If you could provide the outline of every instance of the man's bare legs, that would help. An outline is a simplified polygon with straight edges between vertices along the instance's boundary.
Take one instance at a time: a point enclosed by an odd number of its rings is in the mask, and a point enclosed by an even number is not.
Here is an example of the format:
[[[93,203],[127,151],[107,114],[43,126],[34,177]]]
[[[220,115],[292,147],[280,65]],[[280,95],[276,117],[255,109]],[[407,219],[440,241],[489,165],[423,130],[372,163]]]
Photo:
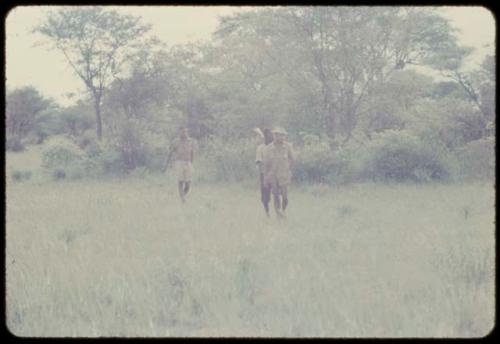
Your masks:
[[[185,185],[184,181],[178,181],[178,188],[180,199],[181,197],[182,202],[185,202]]]
[[[278,218],[282,218],[283,216],[281,205],[280,189],[277,181],[274,181],[271,188],[273,197],[273,201],[276,214]]]
[[[279,185],[279,183],[278,182],[274,182],[272,186],[273,201],[275,210],[278,217],[279,218],[284,218],[285,216],[285,209],[287,208],[288,202],[288,194],[287,185]]]
[[[283,213],[284,213],[287,207],[288,203],[288,190],[286,185],[284,186],[280,186],[280,193],[282,197],[282,209]]]
[[[187,200],[185,198],[188,193],[189,193],[190,189],[190,181],[178,181],[178,187],[179,195],[183,203],[184,202]]]
[[[270,194],[269,189],[268,187],[264,187],[262,198],[262,202],[265,210],[266,216],[270,217],[269,216],[269,210]]]
[[[271,190],[271,186],[266,184],[264,180],[264,179],[262,172],[260,176],[261,188],[261,201],[264,207],[266,215],[269,217],[269,206]]]

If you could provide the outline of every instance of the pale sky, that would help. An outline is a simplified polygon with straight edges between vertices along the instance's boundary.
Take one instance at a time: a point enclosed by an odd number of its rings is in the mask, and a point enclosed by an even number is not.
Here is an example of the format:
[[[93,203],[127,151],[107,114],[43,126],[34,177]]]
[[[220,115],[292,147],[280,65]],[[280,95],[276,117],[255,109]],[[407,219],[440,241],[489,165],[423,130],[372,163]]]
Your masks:
[[[76,77],[60,53],[53,51],[47,51],[45,47],[35,44],[41,37],[31,32],[32,27],[43,20],[45,12],[57,6],[20,6],[11,11],[6,20],[6,83],[9,89],[23,86],[32,85],[39,89],[43,95],[54,98],[62,104],[72,103],[64,95],[73,92],[77,93],[83,90],[82,82]],[[209,39],[212,32],[216,29],[219,17],[239,11],[252,9],[251,7],[227,6],[128,6],[124,7],[113,7],[117,10],[142,17],[144,22],[151,24],[153,33],[160,39],[169,45],[191,42]],[[452,25],[460,30],[459,38],[461,43],[475,48],[475,52],[470,65],[478,64],[486,53],[493,53],[495,48],[495,21],[493,15],[483,7],[472,7],[458,6],[456,7],[444,7],[440,9],[445,17],[449,18]]]

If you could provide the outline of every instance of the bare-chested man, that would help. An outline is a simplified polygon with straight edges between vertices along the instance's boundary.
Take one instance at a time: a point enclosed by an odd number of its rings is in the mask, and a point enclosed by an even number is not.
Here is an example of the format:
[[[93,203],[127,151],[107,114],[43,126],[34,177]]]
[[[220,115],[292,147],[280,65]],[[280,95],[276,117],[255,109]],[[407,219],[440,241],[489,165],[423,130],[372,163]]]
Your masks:
[[[179,139],[173,143],[173,150],[175,165],[176,175],[177,173],[179,196],[184,203],[185,199],[190,189],[190,185],[194,169],[193,166],[193,142],[188,133],[188,129],[185,127],[181,127],[179,134]]]
[[[257,147],[256,152],[256,164],[258,168],[260,177],[261,197],[261,201],[264,207],[267,216],[269,216],[269,207],[271,188],[270,190],[270,185],[266,184],[264,178],[264,174],[263,157],[265,148],[273,141],[273,135],[270,129],[265,128],[261,132],[259,128],[254,129],[254,131],[259,134],[260,138],[263,142]]]
[[[267,185],[270,186],[273,197],[274,206],[276,213],[279,218],[283,218],[288,204],[288,186],[291,181],[291,166],[295,160],[295,155],[291,144],[285,141],[287,133],[283,128],[275,128],[272,132],[274,136],[274,141],[265,148],[263,156],[264,170],[264,178]]]

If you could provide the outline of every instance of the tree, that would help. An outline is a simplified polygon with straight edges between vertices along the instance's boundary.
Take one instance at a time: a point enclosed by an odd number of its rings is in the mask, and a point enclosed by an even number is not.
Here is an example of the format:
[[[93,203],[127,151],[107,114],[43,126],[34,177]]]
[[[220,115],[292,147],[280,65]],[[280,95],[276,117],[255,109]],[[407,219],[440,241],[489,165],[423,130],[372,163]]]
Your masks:
[[[104,123],[109,131],[110,142],[119,153],[125,169],[131,170],[137,167],[146,165],[150,168],[157,168],[165,160],[157,157],[165,157],[174,137],[177,137],[177,128],[182,124],[189,124],[190,111],[186,111],[186,102],[196,98],[198,94],[188,91],[187,86],[192,85],[191,74],[199,74],[199,66],[193,67],[192,71],[186,69],[186,65],[190,65],[190,58],[184,54],[176,55],[172,50],[163,49],[158,51],[144,51],[131,62],[131,72],[129,76],[115,79],[110,86],[102,111],[106,114]],[[195,115],[200,112],[192,111]],[[189,131],[196,133],[193,129]]]
[[[86,130],[90,130],[92,127],[92,107],[88,101],[83,101],[79,100],[75,105],[71,106],[61,109],[58,119],[62,131],[76,139],[80,137]]]
[[[464,71],[464,59],[471,49],[460,49],[456,50],[451,50],[448,54],[454,56],[453,63],[442,63],[436,64],[442,74],[450,79],[458,85],[462,90],[466,98],[474,105],[481,115],[474,118],[464,119],[469,122],[476,121],[480,122],[475,124],[482,127],[482,131],[485,135],[490,134],[494,131],[496,107],[495,106],[495,91],[496,87],[495,72],[495,61],[493,56],[489,55],[485,56],[484,60],[476,69],[469,71]],[[437,59],[442,60],[438,54]]]
[[[290,85],[299,89],[309,88],[315,92],[320,103],[318,118],[324,129],[334,141],[341,135],[344,142],[348,141],[357,125],[360,109],[374,85],[387,79],[394,71],[399,70],[410,64],[430,64],[434,55],[456,47],[456,38],[447,21],[429,9],[397,7],[290,7],[286,8],[272,9],[237,14],[222,21],[216,34],[222,39],[231,38],[240,43],[233,48],[237,52],[246,43],[257,49],[265,43],[268,57],[276,62],[277,70],[286,75]],[[253,48],[245,47],[248,52]]]
[[[120,14],[116,11],[106,10],[101,7],[75,7],[71,8],[64,8],[50,13],[44,22],[33,30],[40,33],[47,39],[51,46],[61,52],[74,71],[84,83],[86,88],[90,93],[93,100],[96,119],[96,133],[99,141],[102,137],[102,130],[101,107],[104,93],[109,84],[121,71],[131,55],[141,48],[144,36],[150,29],[149,25],[144,25],[140,22],[140,18],[128,15]]]
[[[361,105],[358,113],[360,124],[365,135],[370,139],[372,133],[383,131],[389,129],[403,129],[412,118],[408,115],[415,106],[419,106],[422,101],[431,96],[435,86],[431,77],[417,73],[413,70],[397,70],[383,82],[375,82],[366,97],[366,101]]]
[[[34,87],[29,86],[27,87],[19,88],[7,93],[6,100],[6,131],[7,135],[17,137],[21,139],[27,136],[36,126],[38,118],[51,106],[52,102],[48,99],[44,98]]]
[[[187,126],[191,135],[197,139],[201,139],[206,137],[212,133],[214,125],[213,120],[212,111],[209,105],[211,101],[210,96],[210,80],[212,76],[207,71],[207,65],[205,64],[206,46],[189,44],[181,46],[174,46],[169,51],[164,53],[161,60],[160,69],[163,75],[163,81],[168,87],[164,95],[167,100],[170,111],[180,113],[183,117],[178,119],[177,123]]]
[[[208,97],[211,101],[211,106],[216,122],[216,130],[219,135],[226,137],[240,137],[248,133],[249,128],[270,126],[287,121],[288,109],[293,104],[291,99],[293,90],[288,84],[286,77],[277,61],[273,60],[266,42],[255,37],[232,35],[224,36],[219,33],[216,37],[214,43],[206,53],[205,63],[210,76],[208,80]]]

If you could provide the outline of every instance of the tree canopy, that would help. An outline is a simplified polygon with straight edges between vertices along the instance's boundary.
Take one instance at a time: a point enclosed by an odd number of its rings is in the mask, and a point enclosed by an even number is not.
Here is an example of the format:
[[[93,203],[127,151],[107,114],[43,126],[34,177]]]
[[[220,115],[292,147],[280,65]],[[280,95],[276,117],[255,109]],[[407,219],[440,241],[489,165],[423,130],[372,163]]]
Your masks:
[[[96,132],[99,139],[102,135],[102,122],[100,110],[104,93],[109,84],[123,69],[127,61],[145,46],[142,38],[150,29],[149,25],[142,24],[139,17],[121,14],[115,11],[107,10],[102,7],[70,7],[51,12],[43,23],[37,26],[34,30],[46,37],[49,44],[61,52],[74,71],[83,82],[93,98],[96,117]]]

